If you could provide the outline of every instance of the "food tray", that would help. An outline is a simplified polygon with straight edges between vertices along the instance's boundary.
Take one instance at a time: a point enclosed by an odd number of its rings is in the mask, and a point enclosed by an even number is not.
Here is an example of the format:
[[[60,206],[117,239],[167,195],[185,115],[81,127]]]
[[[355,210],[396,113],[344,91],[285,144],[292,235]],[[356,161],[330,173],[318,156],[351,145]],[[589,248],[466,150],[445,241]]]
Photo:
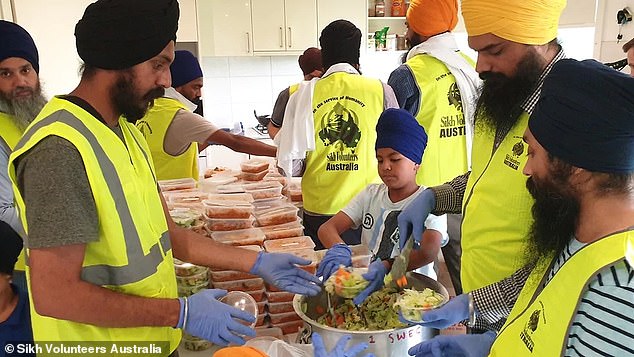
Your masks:
[[[211,232],[211,238],[220,243],[243,246],[248,245],[259,245],[261,246],[265,239],[264,233],[258,228],[250,228],[246,229],[243,229],[231,231],[215,232]]]
[[[310,249],[314,249],[315,244],[310,237],[306,236],[296,237],[272,240],[264,242],[264,247],[266,251],[271,252],[289,253],[295,250]]]
[[[266,292],[267,300],[271,303],[288,302],[292,302],[293,299],[295,294],[288,292],[276,292],[268,291]]]
[[[255,159],[251,159],[246,161],[243,161],[240,165],[241,171],[244,172],[253,173],[257,173],[268,170],[269,166],[269,162],[270,161],[262,159],[256,158]]]
[[[243,180],[248,181],[260,181],[265,177],[268,172],[267,170],[263,170],[265,171],[254,173],[246,172],[242,172],[240,176]]]
[[[205,283],[200,285],[194,286],[179,286],[177,283],[177,288],[178,296],[184,297],[189,296],[190,296],[209,287],[209,283],[207,282]]]
[[[274,314],[285,313],[294,311],[292,302],[285,302],[273,303],[269,302],[268,305],[268,311],[270,314]]]
[[[208,272],[208,267],[200,266],[178,260],[178,259],[174,258],[174,264],[176,276],[182,276],[180,277],[190,276],[198,274],[202,272]]]
[[[287,186],[288,182],[286,177],[281,175],[278,173],[268,172],[266,176],[262,180],[269,181],[275,181],[279,182],[283,187]]]
[[[235,184],[230,184],[219,186],[214,187],[204,191],[211,193],[223,194],[240,193],[244,193],[245,191],[242,185],[237,183]]]
[[[250,203],[254,201],[252,196],[250,194],[244,193],[211,193],[207,195],[209,200],[219,201],[223,200],[228,201],[241,201],[248,202]]]
[[[196,181],[192,178],[186,178],[182,179],[162,180],[158,181],[158,185],[162,192],[173,191],[192,189],[196,188]]]
[[[252,228],[255,221],[256,220],[252,217],[241,219],[213,218],[205,217],[207,220],[206,228],[214,233],[217,231],[223,231],[242,230]],[[258,244],[256,243],[243,243],[246,244]]]
[[[204,200],[203,204],[206,216],[210,218],[221,218],[242,219],[250,217],[254,210],[254,206],[248,202],[242,201],[213,200]]]
[[[282,186],[279,182],[273,181],[260,181],[262,182],[247,184],[243,184],[242,187],[244,188],[245,192],[249,193],[253,196],[254,200],[267,199],[276,197],[281,196]]]
[[[269,316],[271,323],[271,324],[275,325],[294,321],[301,321],[301,317],[293,311],[289,312],[288,312],[276,314],[270,313]]]
[[[221,271],[211,271],[211,279],[214,283],[220,282],[224,282],[236,280],[240,280],[256,278],[258,276],[247,273],[239,271],[227,270]]]
[[[264,233],[267,239],[278,239],[296,237],[302,236],[304,228],[300,221],[299,216],[295,221],[282,224],[278,225],[266,226],[260,228]]]
[[[267,317],[267,313],[265,312],[266,313],[259,314],[256,320],[255,328],[256,327],[263,327],[265,324],[265,318]],[[268,323],[267,322],[266,327],[268,327]]]
[[[208,271],[203,271],[197,274],[188,276],[177,276],[176,279],[178,285],[182,287],[191,286],[198,286],[204,284],[208,285],[209,281],[209,275]]]
[[[273,285],[266,282],[265,283],[265,288],[267,292],[284,292],[284,291],[280,289]]]
[[[282,205],[284,206],[275,207],[267,209],[255,211],[254,214],[259,226],[264,226],[277,225],[292,222],[297,220],[298,208],[292,205]]]
[[[214,288],[230,291],[252,291],[264,289],[264,283],[263,279],[258,277],[258,278],[247,279],[243,280],[239,280],[223,282],[213,282]]]
[[[277,324],[275,326],[281,329],[283,334],[286,335],[296,333],[304,326],[304,324],[302,320],[290,322],[285,323]]]
[[[257,303],[258,310],[258,314],[262,314],[265,313],[265,309],[268,301],[264,300]]]
[[[245,291],[245,292],[253,297],[256,302],[260,302],[264,300],[265,299],[265,295],[264,294],[265,290],[263,289],[259,290],[251,291]]]
[[[199,203],[208,198],[208,194],[200,191],[168,191],[164,193],[165,200],[169,203],[186,203],[184,204],[191,203]]]
[[[283,334],[281,329],[277,327],[257,327],[255,328],[256,332],[256,337],[262,337],[267,336],[279,339],[283,339]]]
[[[186,349],[192,351],[202,351],[208,349],[212,347],[212,342],[195,337],[191,336],[194,338],[192,339],[188,339],[183,336],[183,338],[181,342],[181,345]]]

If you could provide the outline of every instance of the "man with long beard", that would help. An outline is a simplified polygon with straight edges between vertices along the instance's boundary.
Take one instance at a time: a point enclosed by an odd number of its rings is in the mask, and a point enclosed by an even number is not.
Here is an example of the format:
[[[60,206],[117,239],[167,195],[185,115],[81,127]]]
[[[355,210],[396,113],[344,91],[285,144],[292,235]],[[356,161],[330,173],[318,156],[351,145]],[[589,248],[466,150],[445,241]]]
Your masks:
[[[565,5],[565,0],[515,0],[502,3],[492,0],[463,0],[462,9],[470,47],[478,52],[476,70],[484,82],[476,107],[475,127],[471,160],[471,171],[445,184],[427,189],[399,215],[400,243],[402,247],[412,232],[414,239],[419,239],[424,229],[424,221],[428,214],[463,213],[462,238],[461,279],[463,291],[468,292],[495,282],[511,274],[521,267],[521,256],[531,222],[530,211],[532,200],[525,186],[526,178],[521,171],[526,159],[526,148],[522,136],[539,95],[543,81],[554,64],[565,56],[556,38],[559,17]],[[495,326],[476,325],[474,331],[500,328],[501,322]]]
[[[169,216],[166,204],[159,191],[147,144],[133,123],[144,115],[150,105],[171,83],[169,66],[173,59],[179,13],[177,0],[99,0],[89,5],[75,28],[77,51],[84,64],[80,82],[70,94],[53,97],[25,132],[10,158],[9,169],[17,206],[26,231],[27,273],[31,296],[31,317],[34,341],[112,342],[104,346],[112,354],[113,342],[136,341],[161,349],[161,355],[174,354],[180,341],[181,330],[221,345],[245,343],[242,336],[256,334],[248,325],[255,320],[253,316],[219,301],[226,290],[205,289],[188,297],[177,298],[174,257],[194,264],[226,270],[237,270],[259,275],[270,284],[295,293],[313,295],[319,292],[319,280],[294,264],[307,265],[308,261],[291,255],[256,252],[220,244],[192,231],[178,227]]]
[[[528,159],[523,171],[528,177],[527,188],[535,200],[532,208],[533,222],[525,252],[525,268],[505,280],[473,291],[475,309],[478,318],[492,323],[506,318],[506,323],[497,336],[491,331],[483,335],[443,336],[421,344],[410,350],[410,355],[420,356],[460,355],[479,356],[516,356],[593,355],[622,356],[634,354],[634,293],[634,250],[634,112],[634,79],[594,61],[563,60],[555,64],[545,83],[539,101],[523,137],[528,146]],[[452,301],[424,318],[438,328],[467,318],[469,309]]]
[[[14,230],[23,236],[24,231],[14,204],[14,197],[7,169],[9,157],[14,148],[28,124],[35,118],[46,102],[41,92],[39,77],[39,64],[38,51],[32,38],[25,29],[14,23],[0,20],[0,76],[0,219],[10,225]],[[22,253],[16,264],[13,279],[14,283],[21,289],[26,291],[26,284],[24,256]]]

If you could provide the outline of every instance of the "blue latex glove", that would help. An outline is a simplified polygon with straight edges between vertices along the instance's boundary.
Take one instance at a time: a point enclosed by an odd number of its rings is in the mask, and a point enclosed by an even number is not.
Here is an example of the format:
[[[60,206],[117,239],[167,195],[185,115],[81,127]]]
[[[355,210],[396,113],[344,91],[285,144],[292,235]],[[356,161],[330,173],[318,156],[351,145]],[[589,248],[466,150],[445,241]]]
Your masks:
[[[313,332],[312,337],[312,341],[314,348],[314,357],[355,357],[359,353],[364,350],[368,348],[368,343],[360,343],[351,347],[346,351],[345,348],[352,336],[348,335],[344,335],[337,343],[331,352],[329,353],[326,351],[322,337],[317,333],[317,332]],[[371,354],[369,354],[364,357],[375,357]]]
[[[189,334],[208,340],[219,345],[225,346],[231,343],[238,345],[246,343],[240,335],[255,336],[255,330],[245,325],[241,322],[252,323],[256,320],[253,315],[235,308],[218,300],[227,294],[227,290],[211,289],[205,289],[187,298],[178,298],[181,305],[179,321],[176,327],[181,328]]]
[[[428,311],[423,315],[423,322],[418,322],[417,324],[427,327],[441,329],[451,326],[461,321],[467,320],[469,317],[469,299],[468,294],[462,294],[453,298],[448,302],[439,308]],[[413,323],[405,319],[399,311],[400,321],[407,323]]]
[[[435,207],[436,201],[434,192],[430,189],[426,189],[405,207],[398,217],[399,239],[399,245],[401,252],[406,242],[409,238],[412,234],[416,242],[415,246],[419,245],[425,228],[425,222],[428,216]]]
[[[356,296],[353,300],[353,304],[359,305],[365,301],[369,295],[383,287],[384,283],[384,277],[389,272],[381,260],[376,260],[375,262],[371,263],[368,269],[368,272],[362,275],[363,278],[369,282],[368,286]]]
[[[427,356],[438,357],[448,356],[457,357],[482,357],[487,356],[496,337],[496,332],[490,331],[483,334],[451,335],[445,335],[437,336],[427,341],[421,343],[410,348],[408,352],[410,356],[423,357]]]
[[[343,243],[339,243],[331,247],[326,253],[323,259],[320,261],[318,269],[316,273],[317,277],[323,277],[323,281],[326,281],[330,276],[336,272],[340,265],[347,267],[352,266],[352,254],[351,250],[349,246]]]
[[[264,280],[280,289],[297,294],[312,296],[317,295],[321,290],[321,282],[316,276],[305,271],[295,265],[309,265],[311,261],[289,254],[283,254],[259,252],[256,261],[250,271],[251,274],[261,276]]]

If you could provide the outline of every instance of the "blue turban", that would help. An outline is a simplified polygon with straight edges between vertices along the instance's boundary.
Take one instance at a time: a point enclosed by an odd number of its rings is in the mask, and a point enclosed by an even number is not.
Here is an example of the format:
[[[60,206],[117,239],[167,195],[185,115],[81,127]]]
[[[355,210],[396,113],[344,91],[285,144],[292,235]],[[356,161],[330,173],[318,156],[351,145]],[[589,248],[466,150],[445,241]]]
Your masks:
[[[384,148],[391,148],[398,152],[412,161],[417,164],[421,163],[427,140],[427,135],[424,129],[410,113],[402,109],[395,109],[391,108],[384,111],[379,118],[376,128],[377,134],[375,149]]]
[[[179,87],[203,76],[202,70],[197,59],[190,51],[180,50],[175,52],[175,57],[173,62],[170,67],[170,69],[172,80],[172,87]]]
[[[37,49],[33,40],[29,33],[25,29],[14,23],[2,20],[0,20],[0,62],[8,58],[13,57],[23,58],[29,62],[37,73],[39,73],[39,58]]]
[[[574,166],[595,172],[612,173],[634,173],[634,78],[592,60],[579,61],[568,59],[554,63],[551,73],[546,77],[538,104],[530,118],[528,126],[536,140],[552,155]]]

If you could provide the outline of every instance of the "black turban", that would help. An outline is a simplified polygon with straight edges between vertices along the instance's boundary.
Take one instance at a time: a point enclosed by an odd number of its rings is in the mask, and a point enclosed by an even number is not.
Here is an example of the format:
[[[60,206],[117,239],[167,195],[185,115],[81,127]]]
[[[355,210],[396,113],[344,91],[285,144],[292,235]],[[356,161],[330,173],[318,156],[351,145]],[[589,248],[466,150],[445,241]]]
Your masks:
[[[79,56],[86,64],[103,69],[118,70],[128,68],[145,61],[159,54],[170,41],[175,41],[179,15],[179,9],[177,0],[100,0],[87,7],[82,18],[75,27],[76,45]]]
[[[11,275],[13,274],[14,266],[21,251],[23,245],[22,238],[12,229],[10,225],[3,221],[0,221],[0,273]]]
[[[334,64],[339,63],[348,63],[352,65],[359,64],[361,39],[362,33],[354,24],[346,20],[335,20],[323,29],[319,40],[320,42],[323,67],[327,69]]]
[[[594,60],[579,61],[568,59],[555,63],[550,74],[546,77],[538,104],[530,118],[528,126],[536,140],[551,154],[575,166],[592,172],[615,173],[634,173],[634,78],[606,66]]]
[[[39,58],[37,49],[33,40],[29,33],[25,29],[14,23],[2,20],[0,20],[0,48],[0,62],[8,58],[13,57],[23,58],[29,62],[37,73],[39,73]]]

